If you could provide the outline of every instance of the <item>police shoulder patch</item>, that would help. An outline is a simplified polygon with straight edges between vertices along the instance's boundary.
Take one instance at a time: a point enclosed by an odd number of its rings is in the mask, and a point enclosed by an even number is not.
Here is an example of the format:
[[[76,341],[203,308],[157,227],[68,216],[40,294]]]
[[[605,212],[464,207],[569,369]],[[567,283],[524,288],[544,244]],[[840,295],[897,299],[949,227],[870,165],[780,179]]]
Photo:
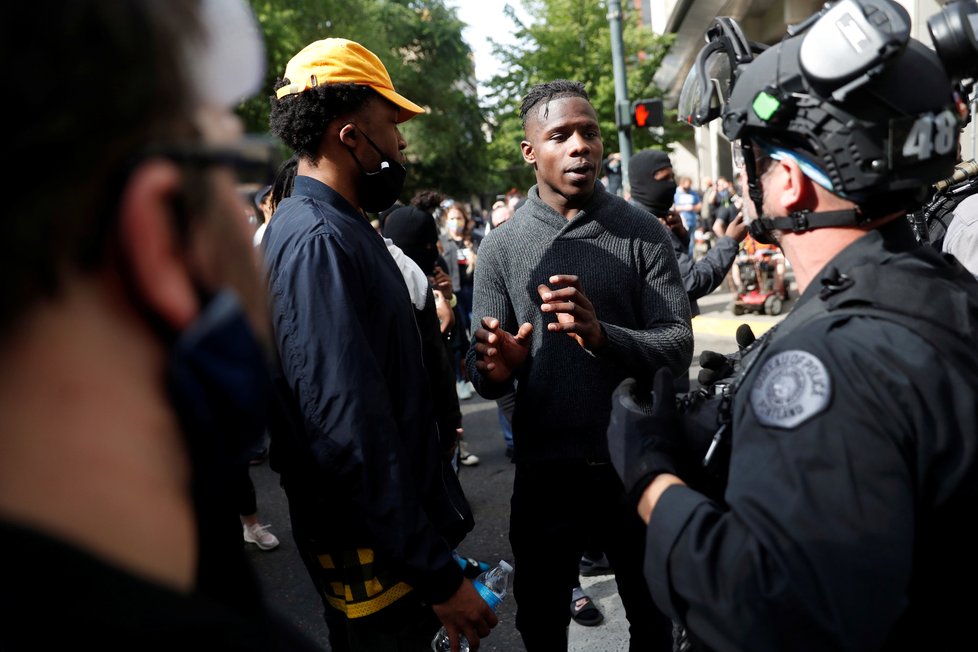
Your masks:
[[[788,350],[777,353],[766,361],[758,373],[751,389],[750,398],[752,408],[757,419],[762,425],[788,429],[796,427],[827,408],[831,397],[831,380],[824,364],[814,354],[799,350]]]

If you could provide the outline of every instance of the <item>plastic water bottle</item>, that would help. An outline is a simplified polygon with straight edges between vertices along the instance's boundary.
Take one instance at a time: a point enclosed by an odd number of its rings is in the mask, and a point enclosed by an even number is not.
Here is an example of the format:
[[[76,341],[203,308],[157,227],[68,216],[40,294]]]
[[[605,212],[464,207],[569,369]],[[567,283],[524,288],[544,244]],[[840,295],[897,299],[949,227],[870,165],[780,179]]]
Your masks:
[[[504,560],[500,560],[498,565],[483,573],[473,583],[480,595],[487,603],[493,611],[496,611],[499,605],[508,594],[511,575],[514,568]],[[432,649],[436,652],[451,652],[450,641],[446,628],[442,627],[432,641]],[[463,634],[459,636],[459,646],[460,652],[469,652],[469,643]]]

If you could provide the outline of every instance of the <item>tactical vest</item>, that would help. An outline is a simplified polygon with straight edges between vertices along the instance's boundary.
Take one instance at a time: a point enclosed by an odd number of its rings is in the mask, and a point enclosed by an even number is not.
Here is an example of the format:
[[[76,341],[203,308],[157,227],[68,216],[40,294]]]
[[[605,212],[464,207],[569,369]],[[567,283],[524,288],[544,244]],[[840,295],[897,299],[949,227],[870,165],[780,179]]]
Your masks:
[[[718,391],[699,389],[680,401],[688,440],[696,441],[704,450],[703,441],[709,442],[708,450],[689,485],[722,505],[726,485],[731,449],[733,407],[737,392],[744,386],[749,387],[758,360],[770,345],[800,327],[824,319],[839,319],[848,316],[869,316],[901,324],[924,339],[946,359],[964,361],[974,358],[974,335],[978,326],[978,284],[970,273],[954,259],[929,248],[921,248],[921,256],[935,263],[926,269],[932,283],[925,292],[920,289],[921,271],[871,264],[855,267],[844,274],[837,271],[822,279],[822,290],[741,352],[737,372],[728,381],[720,381]],[[680,623],[673,622],[673,652],[713,652]]]
[[[978,176],[958,183],[941,192],[935,194],[931,201],[920,210],[910,215],[910,219],[917,241],[922,244],[929,244],[938,251],[942,251],[944,238],[954,217],[954,210],[964,199],[978,192]]]
[[[972,356],[974,333],[978,332],[978,287],[973,276],[957,261],[930,248],[923,248],[920,255],[934,263],[924,269],[932,282],[924,293],[921,288],[922,271],[872,264],[855,267],[844,274],[837,271],[822,279],[822,288],[817,295],[791,312],[785,319],[734,357],[736,374],[709,389],[701,388],[683,397],[679,402],[688,438],[694,449],[706,452],[697,468],[693,469],[689,485],[720,503],[726,486],[730,454],[733,407],[737,392],[753,377],[752,370],[768,346],[801,326],[823,319],[838,319],[848,315],[873,317],[901,324],[921,337],[948,359],[966,359]]]

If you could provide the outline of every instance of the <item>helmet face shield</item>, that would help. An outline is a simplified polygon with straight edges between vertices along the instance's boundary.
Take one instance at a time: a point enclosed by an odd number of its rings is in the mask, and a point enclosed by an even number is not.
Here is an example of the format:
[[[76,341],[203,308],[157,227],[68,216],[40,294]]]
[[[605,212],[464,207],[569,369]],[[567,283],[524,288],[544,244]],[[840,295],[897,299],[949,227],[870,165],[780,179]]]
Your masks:
[[[752,60],[754,53],[764,50],[764,46],[747,41],[737,23],[730,17],[718,17],[706,33],[707,44],[699,53],[687,76],[681,91],[677,108],[678,120],[694,126],[702,126],[720,116],[728,99],[737,67]]]
[[[729,94],[731,72],[729,59],[726,53],[710,44],[701,51],[696,62],[688,74],[680,94],[677,110],[679,120],[695,126],[703,126],[719,116],[726,98]],[[709,47],[714,49],[708,52]]]

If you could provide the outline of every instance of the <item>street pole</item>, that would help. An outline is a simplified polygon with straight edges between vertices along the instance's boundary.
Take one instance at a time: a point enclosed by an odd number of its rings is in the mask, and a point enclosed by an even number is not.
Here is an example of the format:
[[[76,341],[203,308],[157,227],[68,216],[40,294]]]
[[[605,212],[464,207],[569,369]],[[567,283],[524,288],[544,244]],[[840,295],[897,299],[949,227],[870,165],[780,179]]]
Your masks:
[[[619,142],[619,151],[621,156],[622,188],[627,193],[630,189],[628,174],[628,168],[631,155],[631,120],[626,79],[622,23],[622,10],[620,0],[608,0],[608,18],[610,25],[611,46],[615,87],[615,117]]]

